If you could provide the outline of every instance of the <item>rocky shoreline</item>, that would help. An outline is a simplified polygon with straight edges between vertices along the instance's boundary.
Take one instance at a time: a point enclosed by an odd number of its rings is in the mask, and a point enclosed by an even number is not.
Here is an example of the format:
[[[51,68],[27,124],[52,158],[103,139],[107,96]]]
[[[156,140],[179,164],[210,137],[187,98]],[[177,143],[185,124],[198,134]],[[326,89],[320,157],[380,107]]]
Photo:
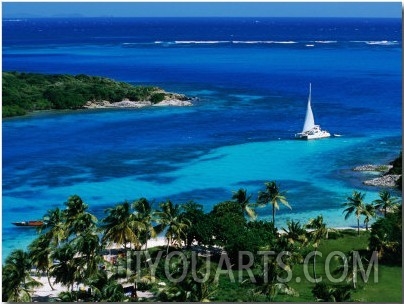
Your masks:
[[[379,172],[384,175],[368,180],[367,180],[362,183],[369,186],[382,187],[387,187],[391,188],[396,187],[396,183],[400,177],[402,175],[390,174],[385,174],[394,166],[390,165],[377,165],[367,164],[365,165],[361,165],[354,168],[353,167],[353,171],[358,171],[363,172],[368,171],[375,172]]]
[[[352,169],[355,171],[374,171],[383,172],[387,172],[394,166],[390,165],[377,165],[367,164],[365,165],[361,165],[354,168]]]
[[[380,177],[379,177],[369,180],[364,181],[363,183],[366,185],[380,187],[396,187],[396,183],[400,177],[402,175],[385,175]]]
[[[119,102],[112,103],[106,100],[100,101],[88,101],[82,108],[89,109],[112,108],[139,108],[153,106],[192,106],[192,103],[187,100],[171,99],[169,100],[164,100],[158,103],[153,104],[152,102],[148,101],[137,101],[123,100]]]
[[[140,108],[154,106],[174,106],[178,107],[187,106],[191,106],[193,105],[191,101],[195,99],[188,98],[184,95],[172,93],[162,92],[162,93],[166,94],[165,98],[161,101],[156,103],[152,103],[152,102],[148,100],[138,101],[132,101],[128,99],[125,99],[119,102],[111,102],[107,100],[103,100],[99,101],[93,100],[87,102],[82,108],[89,109],[114,108]]]

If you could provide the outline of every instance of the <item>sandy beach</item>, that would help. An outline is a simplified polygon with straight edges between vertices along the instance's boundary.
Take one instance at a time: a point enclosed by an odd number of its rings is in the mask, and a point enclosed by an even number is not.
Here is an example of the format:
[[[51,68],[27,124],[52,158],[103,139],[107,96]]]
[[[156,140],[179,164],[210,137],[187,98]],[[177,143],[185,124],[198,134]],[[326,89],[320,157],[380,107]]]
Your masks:
[[[47,276],[33,276],[34,280],[41,282],[43,285],[35,290],[32,294],[32,302],[50,302],[58,298],[58,296],[61,292],[68,291],[67,287],[63,286],[59,283],[55,284],[54,282],[54,278],[51,278],[51,282],[53,286],[54,290],[50,287]],[[153,296],[152,292],[146,291],[137,291],[138,298],[149,298]],[[83,285],[78,287],[82,289],[86,289]]]
[[[49,301],[52,298],[57,298],[60,292],[67,291],[67,287],[63,286],[59,283],[55,284],[54,282],[54,278],[51,278],[50,280],[53,286],[54,290],[53,291],[48,282],[48,278],[45,276],[33,276],[34,279],[39,282],[43,285],[39,287],[35,289],[35,290],[32,294],[32,301],[45,302]]]
[[[164,237],[160,236],[149,240],[148,239],[147,246],[147,248],[151,248],[161,246],[167,246],[167,239]],[[146,247],[146,246],[143,246],[142,249],[145,249]]]
[[[54,284],[55,278],[50,278],[51,283],[54,289],[50,287],[47,276],[35,275],[31,276],[38,282],[42,283],[42,286],[38,287],[31,293],[33,302],[48,302],[52,299],[57,298],[60,293],[68,290],[66,286],[62,286],[60,283]],[[167,239],[164,237],[155,237],[157,238],[150,239],[147,244],[147,248],[151,248],[161,246],[167,246]],[[146,292],[138,291],[137,293],[139,298],[148,298],[153,296],[153,294],[147,291]],[[121,246],[111,246],[111,248],[117,249],[121,248]],[[86,289],[86,286],[79,286],[77,288]],[[144,245],[141,249],[145,249]],[[74,288],[77,289],[76,285]]]

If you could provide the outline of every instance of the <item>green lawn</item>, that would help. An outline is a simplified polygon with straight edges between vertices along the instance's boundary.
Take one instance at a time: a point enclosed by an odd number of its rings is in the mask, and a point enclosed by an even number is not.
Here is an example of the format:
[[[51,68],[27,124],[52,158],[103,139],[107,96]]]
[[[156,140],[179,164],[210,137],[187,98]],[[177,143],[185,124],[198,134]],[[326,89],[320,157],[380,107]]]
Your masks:
[[[357,289],[353,291],[351,296],[352,301],[369,302],[402,302],[402,267],[394,266],[378,265],[378,282],[374,281],[375,267],[370,269],[370,275],[366,284],[359,279]],[[317,257],[316,266],[317,277],[322,279],[325,283],[330,284],[329,280],[327,279],[325,263],[327,256],[334,251],[338,251],[346,253],[352,250],[365,250],[368,245],[369,232],[361,232],[360,236],[357,236],[355,231],[346,231],[341,234],[337,239],[322,240],[319,249],[323,257]],[[222,275],[219,282],[219,288],[216,294],[215,301],[267,301],[262,295],[254,294],[251,290],[254,286],[248,283],[244,284],[230,282],[229,276]],[[292,296],[278,295],[275,299],[276,302],[313,302],[315,299],[311,291],[315,284],[309,281],[305,277],[304,269],[302,264],[298,264],[293,269],[293,276],[289,284],[292,287],[299,293],[299,296]],[[337,264],[336,258],[330,258],[329,263],[330,269],[333,270]],[[306,271],[311,276],[313,276],[311,259]],[[340,277],[337,275],[332,275],[336,278]],[[247,273],[244,278],[248,278]],[[237,274],[235,276],[237,281]]]
[[[353,298],[362,302],[397,302],[402,303],[402,267],[391,267],[383,265],[379,265],[379,270],[378,283],[374,283],[372,277],[370,278],[369,282],[360,289],[354,294]]]

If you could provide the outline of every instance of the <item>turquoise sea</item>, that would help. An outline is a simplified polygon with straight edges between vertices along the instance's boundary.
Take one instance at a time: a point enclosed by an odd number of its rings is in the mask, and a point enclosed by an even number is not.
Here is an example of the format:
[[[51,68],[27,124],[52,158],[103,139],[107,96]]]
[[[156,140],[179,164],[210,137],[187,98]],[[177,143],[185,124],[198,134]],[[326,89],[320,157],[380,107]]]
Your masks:
[[[275,180],[285,192],[292,209],[281,208],[277,214],[277,225],[280,229],[291,218],[303,222],[322,213],[328,226],[346,227],[355,225],[355,219],[344,221],[341,205],[353,190],[365,192],[367,203],[377,198],[379,189],[361,184],[372,174],[351,171],[354,166],[370,163],[384,164],[398,156],[402,144],[401,67],[401,19],[276,19],[266,18],[186,19],[157,19],[97,18],[93,19],[37,19],[3,20],[3,71],[82,74],[104,76],[136,84],[150,84],[198,98],[191,107],[157,107],[138,109],[55,111],[35,113],[28,116],[2,120],[2,237],[3,259],[13,248],[24,248],[35,236],[35,230],[12,226],[12,222],[41,218],[48,209],[62,206],[70,195],[79,194],[100,220],[104,215],[104,209],[119,202],[145,197],[158,203],[167,199],[179,204],[193,199],[209,211],[215,203],[230,199],[233,191],[244,188],[256,198],[258,191],[263,190],[264,182]],[[310,81],[312,85],[312,105],[316,122],[330,132],[342,136],[314,141],[298,141],[292,137],[302,129]],[[260,219],[270,218],[270,209],[258,209]]]

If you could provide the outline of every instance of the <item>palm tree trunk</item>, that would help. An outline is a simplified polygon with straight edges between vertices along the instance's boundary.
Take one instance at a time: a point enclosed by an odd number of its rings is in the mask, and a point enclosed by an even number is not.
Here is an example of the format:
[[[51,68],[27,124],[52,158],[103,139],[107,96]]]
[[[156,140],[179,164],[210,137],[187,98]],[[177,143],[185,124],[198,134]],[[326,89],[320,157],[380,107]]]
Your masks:
[[[316,283],[317,283],[317,279],[316,274],[315,265],[316,261],[317,249],[315,249],[315,253],[313,261],[313,271],[315,282]]]
[[[138,298],[137,291],[137,283],[135,280],[134,285],[134,291],[132,297],[134,297],[136,300]]]
[[[272,210],[273,224],[275,228],[275,207],[276,206],[272,205]]]
[[[51,283],[50,279],[50,275],[49,270],[48,268],[47,271],[46,271],[48,283],[51,288],[52,291],[56,290],[55,289]]]
[[[360,231],[359,228],[360,230],[360,225],[359,218],[357,218],[357,234],[359,237]]]

